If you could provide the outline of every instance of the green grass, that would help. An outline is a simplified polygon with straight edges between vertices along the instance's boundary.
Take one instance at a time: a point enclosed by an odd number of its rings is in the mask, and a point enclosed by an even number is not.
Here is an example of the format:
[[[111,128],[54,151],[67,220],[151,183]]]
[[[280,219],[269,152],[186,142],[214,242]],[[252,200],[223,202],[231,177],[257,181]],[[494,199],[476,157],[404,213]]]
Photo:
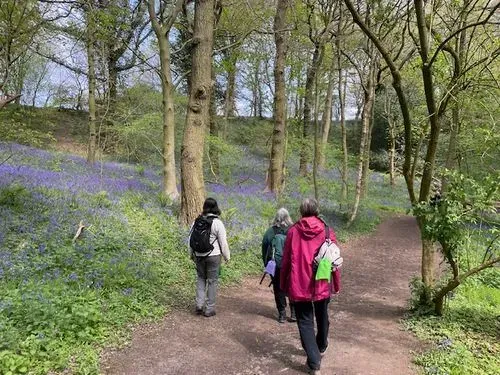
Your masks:
[[[492,285],[483,283],[478,277],[459,287],[453,298],[448,300],[444,317],[428,316],[413,316],[404,322],[406,328],[415,333],[417,337],[428,343],[428,349],[415,357],[415,363],[422,367],[425,374],[448,375],[495,375],[500,373],[500,345],[499,340],[500,318],[499,312],[500,300],[500,289]],[[500,278],[500,270],[491,268],[489,280],[499,283]]]

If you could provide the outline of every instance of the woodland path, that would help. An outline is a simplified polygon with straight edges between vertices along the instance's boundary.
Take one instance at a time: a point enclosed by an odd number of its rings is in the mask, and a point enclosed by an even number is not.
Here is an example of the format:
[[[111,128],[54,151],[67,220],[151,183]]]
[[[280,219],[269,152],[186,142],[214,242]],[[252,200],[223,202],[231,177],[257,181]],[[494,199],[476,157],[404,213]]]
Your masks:
[[[258,283],[259,277],[246,279],[241,285],[225,289],[218,295],[217,316],[210,318],[194,315],[191,310],[179,311],[169,315],[159,324],[139,328],[134,332],[131,344],[126,349],[105,353],[102,370],[105,374],[156,375],[164,374],[187,375],[243,375],[306,374],[305,355],[301,347],[296,323],[277,324],[272,289]],[[409,279],[419,271],[420,240],[415,220],[410,217],[396,217],[385,220],[373,234],[355,239],[343,245],[344,267],[342,277],[343,289],[341,294],[333,298],[330,307],[330,344],[322,363],[322,375],[397,375],[416,374],[418,370],[411,364],[412,350],[418,350],[419,344],[411,334],[402,330],[399,321],[403,316],[409,295]]]

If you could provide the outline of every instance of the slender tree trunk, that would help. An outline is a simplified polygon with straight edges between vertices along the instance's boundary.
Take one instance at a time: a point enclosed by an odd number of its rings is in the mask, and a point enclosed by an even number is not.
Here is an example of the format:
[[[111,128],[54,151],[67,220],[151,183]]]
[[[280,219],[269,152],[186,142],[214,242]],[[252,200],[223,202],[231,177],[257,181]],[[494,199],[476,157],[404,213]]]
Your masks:
[[[347,87],[347,70],[345,73],[345,80],[343,76],[342,50],[344,43],[340,44],[343,39],[343,16],[344,16],[342,4],[339,4],[339,18],[337,26],[337,35],[335,39],[335,44],[338,73],[338,88],[337,86],[339,105],[339,113],[341,133],[342,151],[343,159],[342,157],[341,178],[342,182],[341,195],[343,202],[347,201],[348,173],[348,160],[347,137],[345,118],[346,97]]]
[[[289,4],[289,0],[278,0],[274,22],[274,32],[276,51],[274,69],[274,129],[272,137],[271,155],[270,159],[268,177],[268,184],[267,189],[276,193],[280,193],[282,189],[284,177],[285,146],[286,130],[286,116],[287,118],[286,101],[285,66],[286,62],[287,44],[287,32],[285,31],[286,25],[286,14]]]
[[[219,157],[219,151],[217,142],[216,142],[219,136],[219,129],[218,124],[216,118],[216,106],[215,93],[212,89],[210,100],[209,117],[210,115],[209,127],[209,131],[212,141],[209,145],[209,159],[211,170],[214,176],[217,181],[219,174],[220,170]],[[215,82],[215,70],[212,65],[212,71],[211,76],[212,82]]]
[[[451,170],[455,169],[457,164],[457,151],[458,137],[460,126],[460,109],[458,101],[456,101],[452,109],[452,120],[450,126],[450,133],[449,137],[448,149],[446,154],[445,167],[446,169]],[[444,194],[447,190],[448,186],[448,182],[446,178],[443,177],[441,189]]]
[[[419,50],[422,61],[422,74],[424,89],[430,124],[430,136],[427,149],[421,182],[420,187],[419,202],[427,202],[429,198],[431,184],[434,172],[434,168],[440,131],[441,119],[437,111],[434,86],[433,82],[432,67],[429,63],[429,35],[426,23],[424,0],[414,0],[420,46]],[[434,281],[434,258],[433,253],[425,244],[427,241],[423,241],[422,258],[422,279],[425,286],[425,299],[430,301],[430,294]],[[421,231],[424,232],[425,221],[421,218]]]
[[[89,140],[87,158],[87,162],[91,164],[95,163],[96,157],[97,130],[96,127],[96,103],[95,99],[96,81],[95,56],[95,24],[94,15],[91,7],[87,12],[87,48],[88,70],[88,95],[89,117]]]
[[[117,65],[117,61],[113,58],[108,58],[108,80],[109,78],[108,87],[108,94],[110,103],[116,103],[117,97],[118,72]]]
[[[297,77],[297,82],[295,98],[295,105],[294,118],[298,120],[302,118],[303,116],[303,97],[300,93],[300,89],[302,86],[301,74],[300,73]]]
[[[340,45],[337,45],[337,49],[338,72],[338,86],[339,106],[340,124],[342,139],[342,153],[343,155],[341,172],[342,186],[341,195],[344,202],[347,198],[348,174],[348,159],[347,138],[347,134],[345,120],[345,104],[347,85],[347,77],[343,80],[343,74],[340,47]]]
[[[254,66],[254,80],[252,90],[253,101],[252,104],[252,116],[256,118],[258,114],[259,90],[258,85],[259,87],[259,67],[260,63],[256,62],[256,66]]]
[[[40,89],[42,83],[47,73],[48,69],[48,64],[45,64],[45,65],[42,72],[36,82],[36,83],[33,94],[32,101],[32,107],[35,107],[36,105],[36,101],[38,93],[38,92]]]
[[[100,133],[100,138],[104,140],[102,146],[104,152],[111,153],[115,152],[117,143],[117,135],[114,126],[113,119],[115,115],[116,109],[117,92],[118,72],[117,65],[118,61],[112,56],[108,56],[107,62],[108,76],[107,99],[107,107],[105,113],[105,126]]]
[[[395,161],[396,147],[395,124],[393,120],[389,117],[388,119],[389,135],[390,139],[389,144],[389,163],[390,183],[391,187],[395,188]]]
[[[170,65],[170,57],[169,32],[164,32],[160,35],[157,35],[159,44],[162,88],[163,125],[163,188],[165,195],[175,200],[180,196],[177,188],[177,184],[175,162],[175,123],[174,100],[174,87],[171,74]]]
[[[162,84],[163,133],[163,148],[162,152],[163,160],[163,191],[165,195],[174,200],[179,198],[179,193],[177,187],[177,183],[175,161],[175,123],[174,100],[174,87],[170,67],[171,63],[170,58],[170,51],[169,34],[171,26],[181,10],[181,2],[178,0],[168,19],[165,19],[163,25],[158,22],[155,10],[155,4],[154,0],[148,0],[148,12],[152,27],[158,41],[160,56],[160,77]]]
[[[391,103],[390,102],[390,98],[387,90],[385,90],[384,105],[384,115],[386,119],[388,124],[389,140],[389,162],[390,184],[393,189],[395,186],[395,165],[396,143],[396,128],[395,121],[393,120]]]
[[[314,148],[313,171],[313,181],[315,198],[318,202],[319,198],[318,173],[318,166],[320,150],[320,139],[319,135],[320,133],[318,116],[319,112],[319,100],[318,79],[318,75],[316,75],[315,80],[314,103],[314,109],[313,136]]]
[[[235,61],[231,68],[228,72],[228,78],[226,94],[225,99],[225,104],[224,115],[226,118],[235,116],[235,94],[236,72],[237,74],[236,65]]]
[[[347,84],[347,72],[344,80],[342,82],[342,71],[340,68],[339,73],[339,93],[340,115],[340,123],[342,138],[342,152],[343,156],[342,163],[341,175],[342,183],[342,199],[345,200],[347,199],[348,175],[348,158],[347,137],[347,133],[345,119],[345,115]]]
[[[232,58],[230,60],[231,63],[228,69],[227,74],[227,83],[224,102],[224,121],[222,138],[225,140],[227,139],[228,125],[228,119],[235,116],[235,95],[236,73],[236,59]]]
[[[367,140],[365,148],[365,154],[363,158],[363,165],[361,185],[361,198],[365,198],[367,194],[367,179],[369,170],[369,166],[371,151],[371,145],[372,137],[374,122],[374,114],[375,92],[375,82],[372,82],[372,87],[370,87],[371,92],[370,99],[371,101],[369,119],[369,128],[367,136]]]
[[[255,70],[255,79],[257,83],[257,102],[258,116],[261,120],[262,119],[264,118],[263,113],[263,97],[262,86],[260,80],[261,79],[260,74],[260,69]],[[260,63],[259,66],[260,68]]]
[[[374,95],[375,87],[374,83],[375,77],[375,64],[373,56],[373,52],[371,55],[370,64],[367,82],[365,90],[365,99],[363,105],[361,116],[362,122],[362,131],[361,135],[358,168],[356,183],[356,190],[354,203],[348,223],[348,227],[353,223],[357,216],[360,202],[362,195],[363,171],[365,167],[365,159],[367,154],[366,149],[370,145],[368,144],[369,138],[370,126],[372,115],[372,109],[374,102]]]
[[[310,64],[307,70],[304,101],[303,116],[303,128],[301,144],[299,170],[299,174],[302,176],[308,176],[307,166],[311,159],[311,153],[309,152],[311,144],[311,137],[313,120],[312,117],[312,111],[314,104],[314,85],[317,72],[321,63],[323,53],[322,52],[322,46],[318,43],[316,43]]]
[[[185,226],[194,221],[201,210],[205,197],[205,190],[203,172],[203,148],[205,133],[209,119],[210,98],[212,89],[211,74],[213,43],[214,13],[214,0],[200,0],[195,2],[194,31],[193,36],[194,42],[192,60],[191,87],[188,104],[183,142],[181,153],[181,180],[182,188],[181,211],[181,221]]]
[[[329,79],[326,96],[322,120],[321,144],[319,149],[318,164],[318,168],[324,168],[325,162],[325,158],[326,148],[328,143],[328,139],[331,126],[332,115],[333,95],[335,79],[334,77],[336,70],[336,59],[332,57],[332,63],[330,69],[329,75]]]

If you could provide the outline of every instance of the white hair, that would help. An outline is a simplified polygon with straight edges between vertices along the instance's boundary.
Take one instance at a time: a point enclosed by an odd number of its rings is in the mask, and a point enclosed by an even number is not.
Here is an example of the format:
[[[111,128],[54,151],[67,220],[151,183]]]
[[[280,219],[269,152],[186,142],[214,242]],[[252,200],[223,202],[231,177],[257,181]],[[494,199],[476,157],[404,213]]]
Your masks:
[[[277,212],[273,221],[272,225],[275,226],[282,228],[286,228],[292,226],[293,222],[289,214],[288,210],[284,208],[280,208]]]

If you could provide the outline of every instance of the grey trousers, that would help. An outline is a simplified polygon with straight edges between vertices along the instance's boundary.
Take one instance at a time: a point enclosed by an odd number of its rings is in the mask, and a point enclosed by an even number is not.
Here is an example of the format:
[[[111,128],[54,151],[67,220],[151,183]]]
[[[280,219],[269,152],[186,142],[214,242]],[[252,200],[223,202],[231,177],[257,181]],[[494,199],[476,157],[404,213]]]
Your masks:
[[[196,258],[197,279],[196,290],[196,308],[201,309],[205,308],[205,314],[215,310],[216,297],[218,280],[220,264],[221,264],[221,255],[213,255],[215,256],[199,257]]]

